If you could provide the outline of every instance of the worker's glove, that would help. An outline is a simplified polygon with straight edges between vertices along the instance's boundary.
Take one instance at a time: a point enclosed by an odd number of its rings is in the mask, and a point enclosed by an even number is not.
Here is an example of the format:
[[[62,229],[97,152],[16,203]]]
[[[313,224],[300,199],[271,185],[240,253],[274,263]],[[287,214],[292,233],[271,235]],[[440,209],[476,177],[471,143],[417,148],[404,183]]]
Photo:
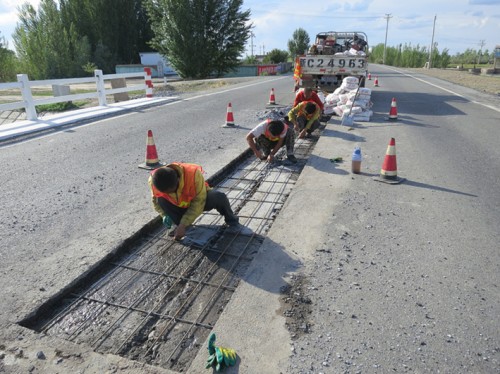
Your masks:
[[[215,366],[216,371],[218,372],[222,371],[225,367],[233,366],[236,362],[236,354],[235,350],[227,348],[215,346],[214,344],[216,339],[215,333],[212,333],[209,338],[208,343],[208,348],[209,356],[207,360],[206,368],[209,368]]]
[[[169,229],[172,227],[172,223],[173,223],[171,219],[168,215],[165,215],[162,220],[163,222],[163,226],[164,224],[166,228]]]

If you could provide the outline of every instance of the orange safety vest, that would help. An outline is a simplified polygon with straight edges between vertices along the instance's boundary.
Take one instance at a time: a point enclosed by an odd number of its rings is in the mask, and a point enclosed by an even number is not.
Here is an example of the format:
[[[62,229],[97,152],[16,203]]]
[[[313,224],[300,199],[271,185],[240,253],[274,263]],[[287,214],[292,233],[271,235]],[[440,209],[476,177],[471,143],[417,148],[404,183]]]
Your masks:
[[[294,74],[294,78],[297,82],[298,81],[302,78],[302,71],[300,63],[300,59],[297,57],[296,56],[295,65]]]
[[[172,204],[182,208],[186,208],[189,207],[190,203],[196,196],[196,189],[195,176],[196,170],[204,171],[200,165],[185,163],[173,163],[169,165],[175,165],[179,167],[183,170],[184,182],[183,190],[177,200],[169,194],[159,191],[152,183],[152,188],[154,197],[159,198],[159,197],[164,198]],[[151,173],[152,176],[159,169],[155,169]],[[207,182],[204,183],[208,186]]]
[[[297,117],[304,116],[308,119],[312,118],[317,110],[318,108],[318,104],[311,100],[307,100],[309,101],[304,101],[299,104],[299,108],[298,110]],[[314,103],[316,108],[314,112],[312,114],[308,114],[305,110],[307,103],[308,103],[310,102]]]
[[[284,124],[284,127],[282,132],[277,136],[273,135],[270,131],[269,129],[269,125],[271,121],[271,119],[267,119],[267,124],[266,129],[264,134],[266,138],[267,138],[271,141],[276,142],[274,141],[279,141],[280,137],[287,132],[288,128],[288,124]]]

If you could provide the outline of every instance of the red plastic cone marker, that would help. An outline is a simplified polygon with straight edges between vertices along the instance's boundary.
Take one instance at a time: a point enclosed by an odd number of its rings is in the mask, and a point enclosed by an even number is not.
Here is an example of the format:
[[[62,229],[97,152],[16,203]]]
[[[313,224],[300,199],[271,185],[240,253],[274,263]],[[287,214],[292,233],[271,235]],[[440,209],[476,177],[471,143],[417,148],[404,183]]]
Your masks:
[[[388,119],[391,120],[397,120],[398,116],[397,111],[397,106],[396,99],[394,98],[392,98],[391,106]]]
[[[234,119],[232,109],[232,104],[230,103],[228,103],[227,109],[226,122],[224,126],[225,127],[235,127]]]
[[[391,138],[389,144],[387,148],[386,155],[384,159],[380,174],[380,177],[375,180],[391,184],[396,184],[400,183],[406,179],[397,176],[396,146],[394,138]]]
[[[374,87],[378,87],[379,86],[378,77],[379,76],[376,76],[374,82]]]
[[[273,87],[271,90],[269,101],[269,103],[267,104],[272,105],[276,105],[274,89]]]
[[[156,148],[154,141],[153,135],[151,130],[148,130],[147,140],[147,144],[145,162],[145,163],[138,166],[141,168],[148,169],[150,170],[155,169],[166,164],[159,162],[158,156]]]

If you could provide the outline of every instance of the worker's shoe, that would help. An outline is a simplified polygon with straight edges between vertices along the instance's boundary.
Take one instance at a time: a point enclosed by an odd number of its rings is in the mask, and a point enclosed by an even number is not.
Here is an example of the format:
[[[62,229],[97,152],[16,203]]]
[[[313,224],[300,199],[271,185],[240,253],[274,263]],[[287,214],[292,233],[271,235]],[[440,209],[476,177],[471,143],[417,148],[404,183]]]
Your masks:
[[[296,158],[293,154],[289,154],[288,156],[287,154],[287,159],[291,162],[295,164],[296,162],[297,164],[297,160]]]

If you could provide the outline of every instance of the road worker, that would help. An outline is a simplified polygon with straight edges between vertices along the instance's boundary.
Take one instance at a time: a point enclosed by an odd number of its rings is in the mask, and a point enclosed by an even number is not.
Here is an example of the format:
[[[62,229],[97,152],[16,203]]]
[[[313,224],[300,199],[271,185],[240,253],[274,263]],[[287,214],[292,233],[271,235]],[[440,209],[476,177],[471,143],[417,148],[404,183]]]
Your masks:
[[[259,124],[247,134],[246,139],[249,146],[254,153],[256,157],[262,160],[267,160],[267,162],[273,162],[275,156],[281,147],[286,146],[287,158],[291,163],[296,163],[297,159],[294,155],[294,147],[295,137],[294,130],[286,123],[284,121],[267,119]]]
[[[187,228],[205,211],[215,209],[223,216],[227,225],[234,229],[240,228],[239,219],[233,212],[228,199],[225,193],[212,189],[205,180],[201,166],[188,163],[172,163],[152,171],[148,181],[152,194],[152,202],[154,209],[161,215],[164,225],[171,229],[172,221],[177,227],[171,233],[177,241],[185,236]]]
[[[297,92],[297,93],[294,100],[293,107],[297,106],[300,103],[304,101],[314,101],[320,108],[322,112],[324,109],[324,104],[315,91],[310,87],[305,87]]]
[[[299,134],[299,138],[310,137],[312,132],[320,126],[319,117],[320,119],[321,111],[319,105],[312,101],[305,101],[300,103],[291,109],[288,114],[289,121],[294,124],[294,128]]]

